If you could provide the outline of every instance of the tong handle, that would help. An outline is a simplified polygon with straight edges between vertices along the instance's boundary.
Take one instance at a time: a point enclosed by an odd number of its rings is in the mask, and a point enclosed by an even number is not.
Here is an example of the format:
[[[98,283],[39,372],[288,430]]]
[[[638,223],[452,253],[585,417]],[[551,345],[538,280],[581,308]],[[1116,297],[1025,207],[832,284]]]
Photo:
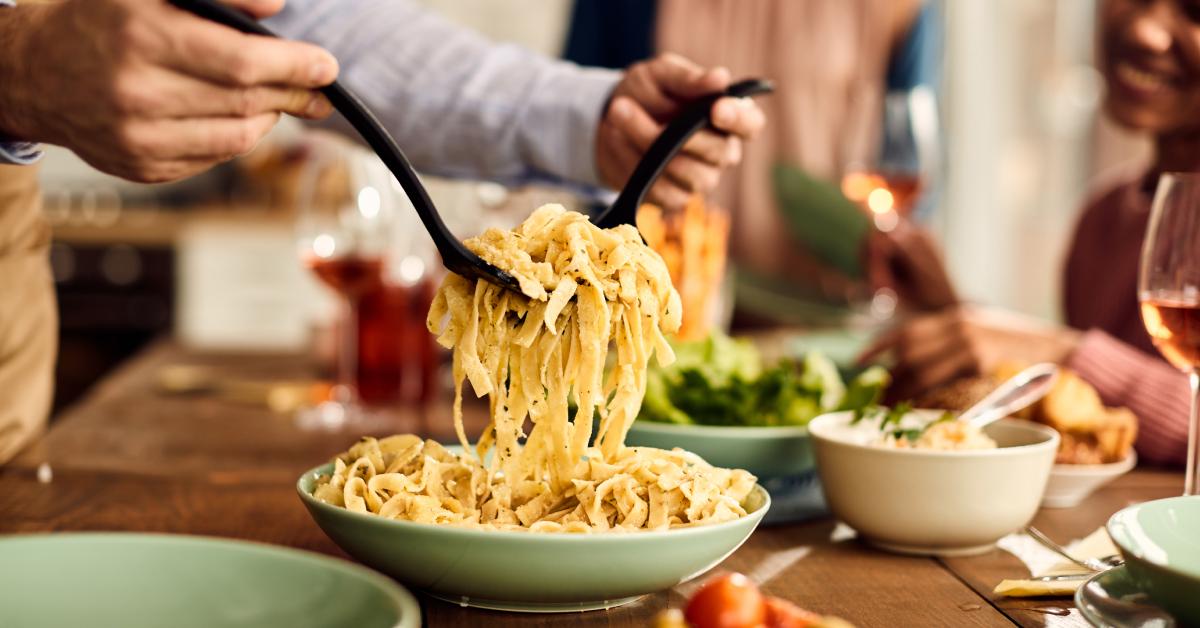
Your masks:
[[[170,0],[171,4],[183,10],[205,19],[233,28],[244,33],[272,37],[276,37],[276,35],[264,27],[256,20],[244,13],[220,2],[212,0]]]
[[[671,121],[642,157],[612,206],[595,219],[599,227],[609,228],[622,224],[636,225],[636,214],[648,190],[671,159],[679,152],[690,137],[700,129],[711,126],[715,128],[710,116],[712,108],[716,101],[725,97],[745,97],[773,92],[775,88],[771,82],[763,79],[748,79],[734,83],[723,91],[706,95],[687,105],[681,113]]]

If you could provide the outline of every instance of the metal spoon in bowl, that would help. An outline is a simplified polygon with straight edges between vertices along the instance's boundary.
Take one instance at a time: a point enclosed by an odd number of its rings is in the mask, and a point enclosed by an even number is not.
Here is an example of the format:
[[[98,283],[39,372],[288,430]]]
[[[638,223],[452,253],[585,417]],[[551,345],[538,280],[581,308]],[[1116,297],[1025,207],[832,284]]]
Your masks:
[[[1044,397],[1050,390],[1058,374],[1058,367],[1050,363],[1041,363],[1027,368],[1005,382],[991,393],[959,415],[956,420],[967,422],[976,427],[981,428],[995,421],[1021,410]]]

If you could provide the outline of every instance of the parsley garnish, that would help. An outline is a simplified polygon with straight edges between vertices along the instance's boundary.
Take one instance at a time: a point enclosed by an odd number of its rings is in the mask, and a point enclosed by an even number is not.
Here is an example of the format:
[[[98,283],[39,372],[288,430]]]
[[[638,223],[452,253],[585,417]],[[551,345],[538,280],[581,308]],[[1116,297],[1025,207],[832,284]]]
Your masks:
[[[955,416],[949,412],[945,412],[937,419],[917,428],[901,428],[901,423],[905,416],[913,412],[912,402],[903,401],[890,408],[879,406],[870,406],[854,410],[850,424],[855,425],[865,419],[879,420],[878,429],[884,434],[898,440],[905,439],[911,442],[915,442],[931,427],[936,424],[954,420]]]

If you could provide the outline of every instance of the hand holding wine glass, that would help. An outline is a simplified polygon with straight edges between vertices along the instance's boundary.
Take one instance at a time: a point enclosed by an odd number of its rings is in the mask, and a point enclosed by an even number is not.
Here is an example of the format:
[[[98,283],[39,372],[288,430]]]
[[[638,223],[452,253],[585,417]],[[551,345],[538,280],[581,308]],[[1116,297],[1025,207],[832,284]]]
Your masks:
[[[1188,374],[1192,393],[1192,400],[1189,421],[1189,441],[1184,495],[1200,495],[1200,173],[1167,173],[1160,178],[1143,247],[1139,280],[1139,297],[1143,321],[1156,347],[1171,364]]]

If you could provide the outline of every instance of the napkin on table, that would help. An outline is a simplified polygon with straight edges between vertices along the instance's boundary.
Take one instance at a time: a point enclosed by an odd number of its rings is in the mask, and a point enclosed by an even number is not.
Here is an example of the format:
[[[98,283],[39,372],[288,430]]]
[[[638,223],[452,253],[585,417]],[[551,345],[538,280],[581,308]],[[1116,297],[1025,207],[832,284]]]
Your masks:
[[[1004,579],[994,589],[994,593],[1011,597],[1037,597],[1072,596],[1088,579],[1082,578],[1070,580],[1042,581],[1026,579]],[[1088,536],[1067,547],[1069,553],[1079,559],[1100,557],[1119,553],[1104,528],[1098,528]],[[1044,570],[1034,573],[1033,577],[1050,575],[1089,574],[1094,573],[1064,559]]]

